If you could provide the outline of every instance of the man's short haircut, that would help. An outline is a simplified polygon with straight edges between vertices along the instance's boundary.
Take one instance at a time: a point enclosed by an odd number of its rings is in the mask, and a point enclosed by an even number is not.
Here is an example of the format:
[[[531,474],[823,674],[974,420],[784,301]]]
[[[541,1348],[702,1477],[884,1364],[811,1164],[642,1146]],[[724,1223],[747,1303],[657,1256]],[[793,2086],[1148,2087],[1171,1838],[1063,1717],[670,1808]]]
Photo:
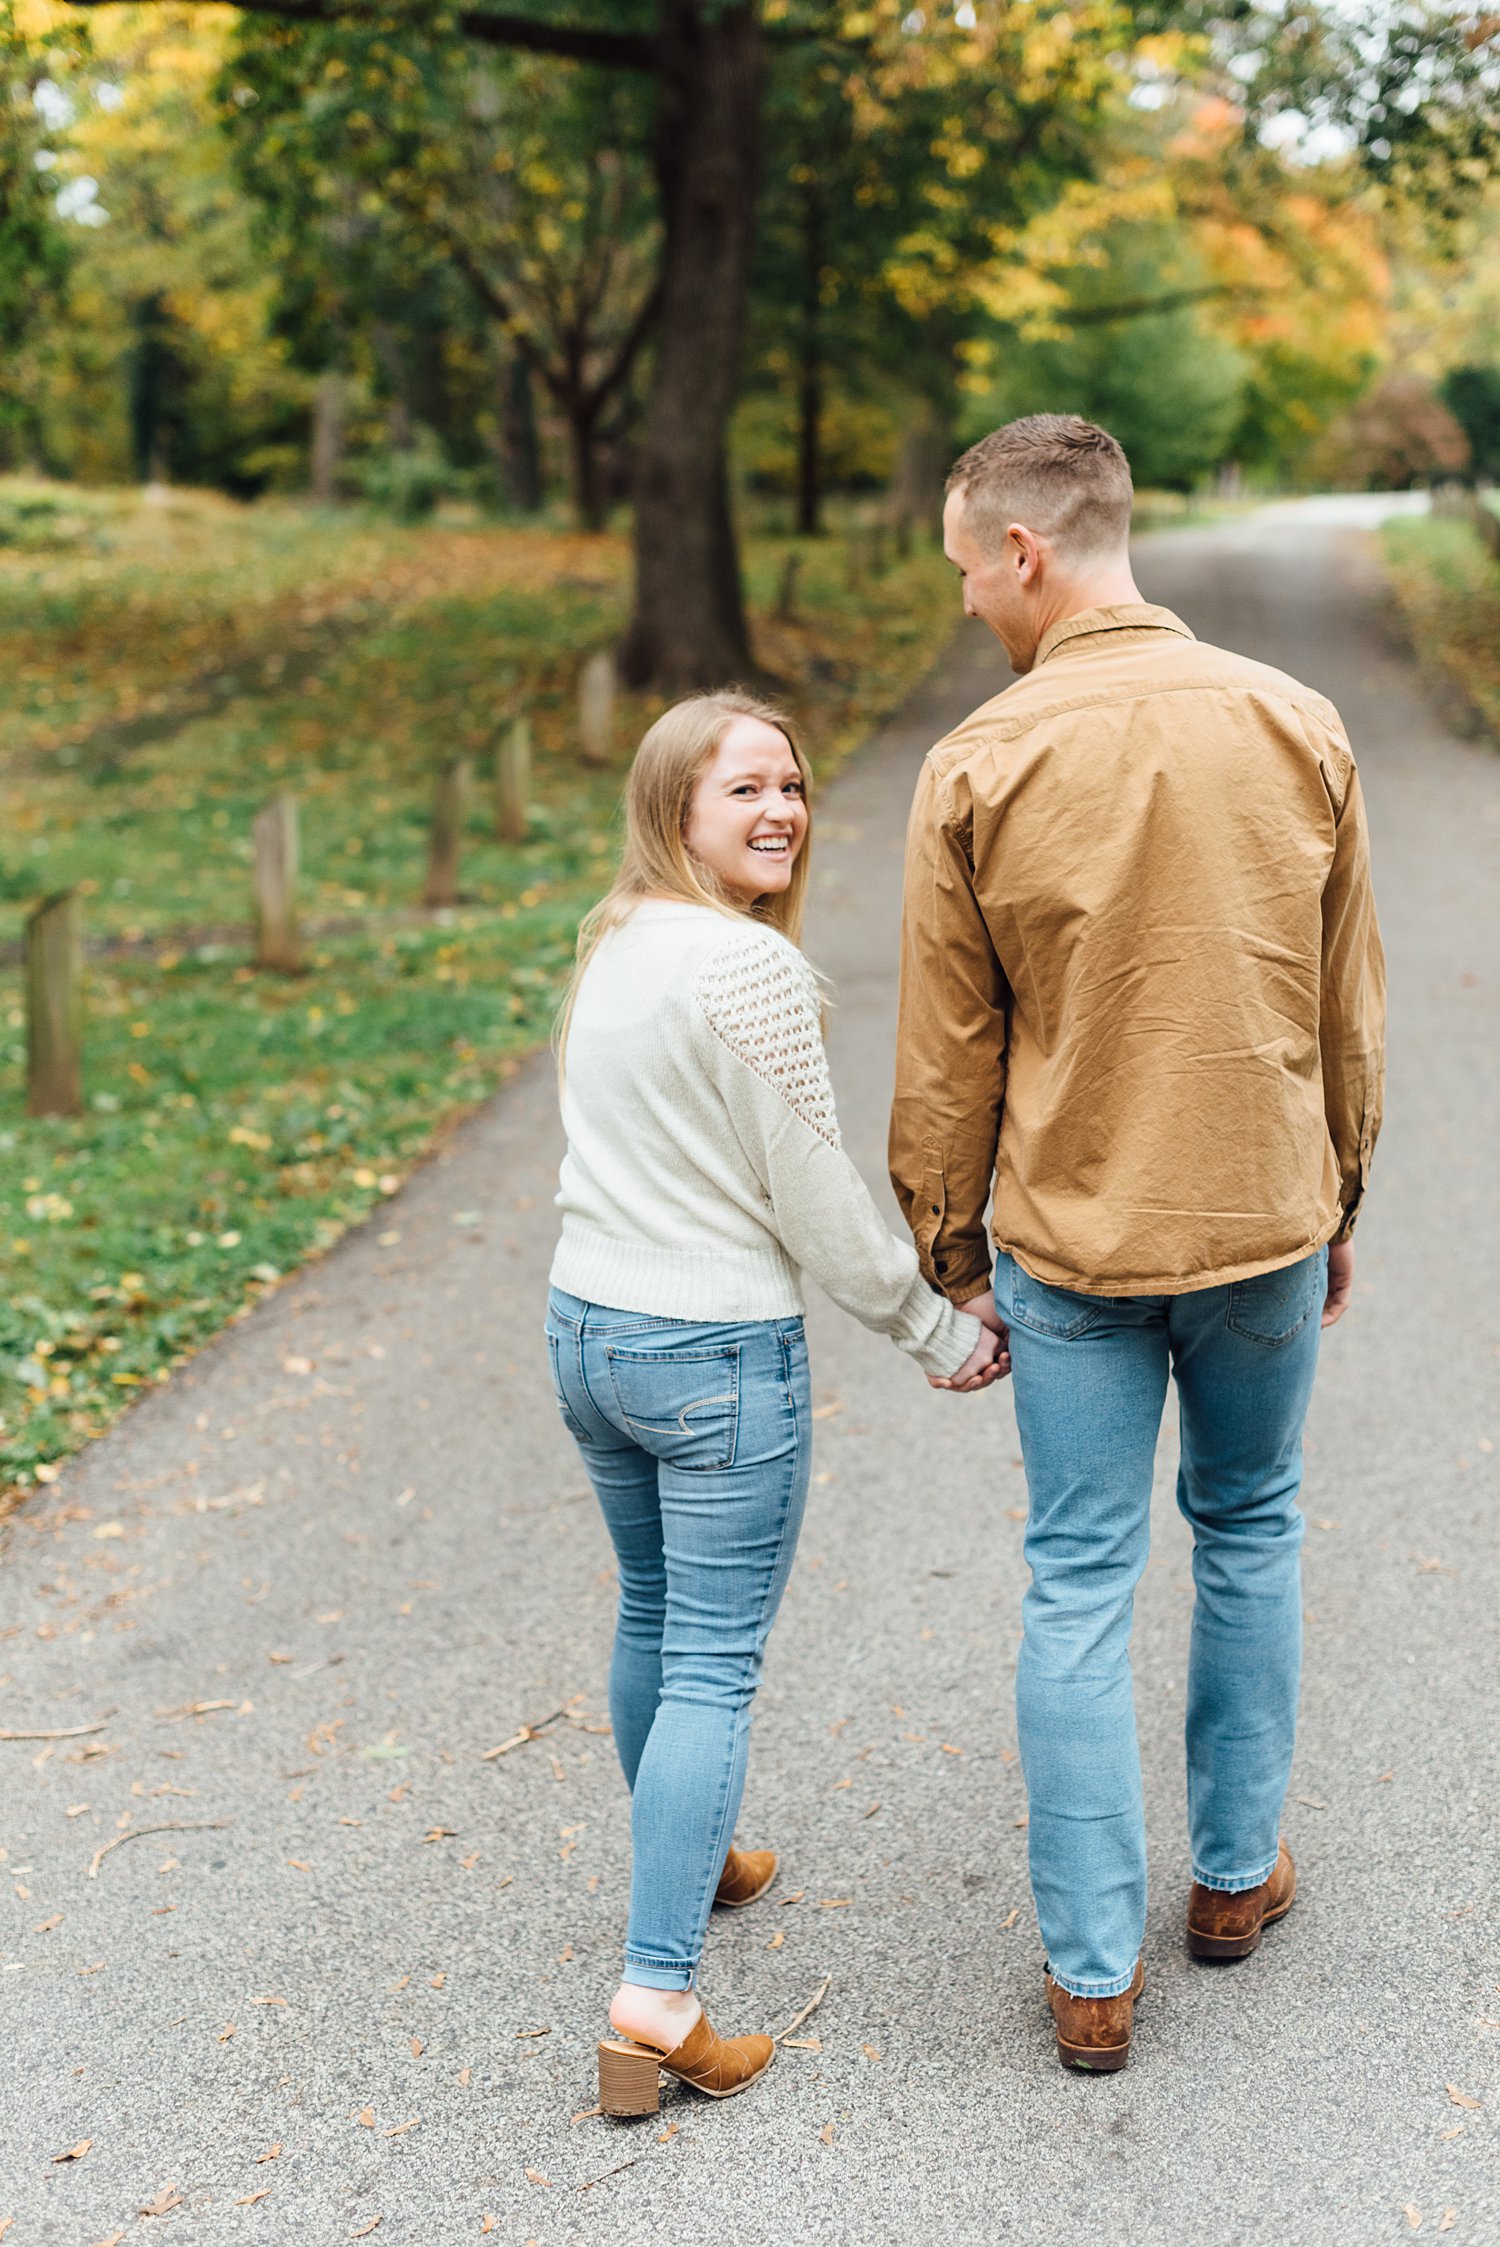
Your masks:
[[[1054,542],[1066,555],[1093,555],[1120,548],[1128,539],[1133,493],[1129,464],[1120,443],[1105,430],[1072,414],[1036,414],[1007,423],[962,454],[948,477],[946,490],[963,494],[965,526],[987,552],[998,554],[1010,523],[1019,523]]]

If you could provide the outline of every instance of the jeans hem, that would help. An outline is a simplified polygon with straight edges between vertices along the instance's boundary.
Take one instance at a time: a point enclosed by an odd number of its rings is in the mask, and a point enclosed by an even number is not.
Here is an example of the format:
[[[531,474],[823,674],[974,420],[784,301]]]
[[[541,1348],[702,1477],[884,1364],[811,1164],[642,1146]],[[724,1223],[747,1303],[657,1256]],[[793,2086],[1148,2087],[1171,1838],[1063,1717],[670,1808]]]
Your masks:
[[[1075,1998],[1086,1999],[1105,1999],[1128,1994],[1135,1977],[1135,1967],[1122,1978],[1104,1982],[1094,1982],[1076,1986],[1060,1975],[1054,1965],[1049,1960],[1047,1970],[1056,1986]]]
[[[1279,1848],[1277,1854],[1267,1861],[1261,1869],[1245,1874],[1222,1875],[1208,1873],[1195,1862],[1192,1869],[1192,1877],[1195,1883],[1209,1889],[1223,1893],[1242,1893],[1261,1885],[1269,1879],[1279,1859]]]
[[[628,1985],[668,1991],[682,1991],[693,1987],[694,1969],[675,1965],[639,1960],[627,1954],[622,1979]]]

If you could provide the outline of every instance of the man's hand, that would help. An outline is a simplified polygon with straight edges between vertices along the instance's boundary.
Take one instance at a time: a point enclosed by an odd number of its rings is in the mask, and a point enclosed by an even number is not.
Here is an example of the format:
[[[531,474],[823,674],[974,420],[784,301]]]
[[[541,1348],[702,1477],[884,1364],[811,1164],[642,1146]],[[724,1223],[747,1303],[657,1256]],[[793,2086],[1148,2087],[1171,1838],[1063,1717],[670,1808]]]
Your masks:
[[[1007,1330],[998,1317],[992,1291],[957,1307],[979,1321],[982,1331],[970,1356],[954,1375],[947,1377],[928,1376],[929,1385],[936,1389],[970,1393],[988,1387],[1009,1374],[1011,1367]]]
[[[1328,1252],[1327,1291],[1320,1324],[1325,1329],[1338,1322],[1348,1307],[1352,1296],[1355,1262],[1355,1247],[1352,1239],[1344,1242],[1330,1245]]]

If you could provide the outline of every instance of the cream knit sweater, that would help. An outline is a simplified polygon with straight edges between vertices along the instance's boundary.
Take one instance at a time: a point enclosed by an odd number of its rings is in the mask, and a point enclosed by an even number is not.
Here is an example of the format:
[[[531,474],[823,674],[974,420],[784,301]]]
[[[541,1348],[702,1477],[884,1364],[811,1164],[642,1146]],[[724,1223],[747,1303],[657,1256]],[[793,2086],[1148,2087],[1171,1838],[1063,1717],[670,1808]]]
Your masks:
[[[607,1306],[693,1322],[738,1323],[800,1314],[802,1270],[865,1326],[887,1334],[929,1374],[952,1375],[977,1339],[969,1321],[921,1279],[914,1248],[892,1236],[841,1143],[824,1049],[816,978],[800,951],[777,932],[692,905],[650,900],[600,943],[581,978],[567,1040],[562,1108],[568,1143],[557,1199],[564,1223],[551,1277],[558,1289]]]

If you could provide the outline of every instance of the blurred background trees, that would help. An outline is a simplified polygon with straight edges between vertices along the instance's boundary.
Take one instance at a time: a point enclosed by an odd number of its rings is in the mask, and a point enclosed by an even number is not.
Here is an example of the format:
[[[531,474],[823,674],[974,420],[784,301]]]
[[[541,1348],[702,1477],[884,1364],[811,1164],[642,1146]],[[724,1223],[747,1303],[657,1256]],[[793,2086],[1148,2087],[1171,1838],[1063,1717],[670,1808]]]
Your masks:
[[[249,7],[3,0],[0,168],[0,446],[8,465],[86,481],[184,482],[372,505],[409,517],[454,504],[601,525],[632,501],[638,597],[624,652],[629,676],[669,686],[749,667],[733,524],[746,507],[810,536],[851,507],[931,510],[939,468],[955,446],[1016,411],[1074,407],[1116,430],[1145,485],[1391,481],[1500,474],[1500,206],[1494,185],[1497,32],[1493,20],[1411,0],[1359,11],[1097,0],[1066,8],[1021,0],[713,5],[706,1],[536,0],[532,9],[260,0]]]

